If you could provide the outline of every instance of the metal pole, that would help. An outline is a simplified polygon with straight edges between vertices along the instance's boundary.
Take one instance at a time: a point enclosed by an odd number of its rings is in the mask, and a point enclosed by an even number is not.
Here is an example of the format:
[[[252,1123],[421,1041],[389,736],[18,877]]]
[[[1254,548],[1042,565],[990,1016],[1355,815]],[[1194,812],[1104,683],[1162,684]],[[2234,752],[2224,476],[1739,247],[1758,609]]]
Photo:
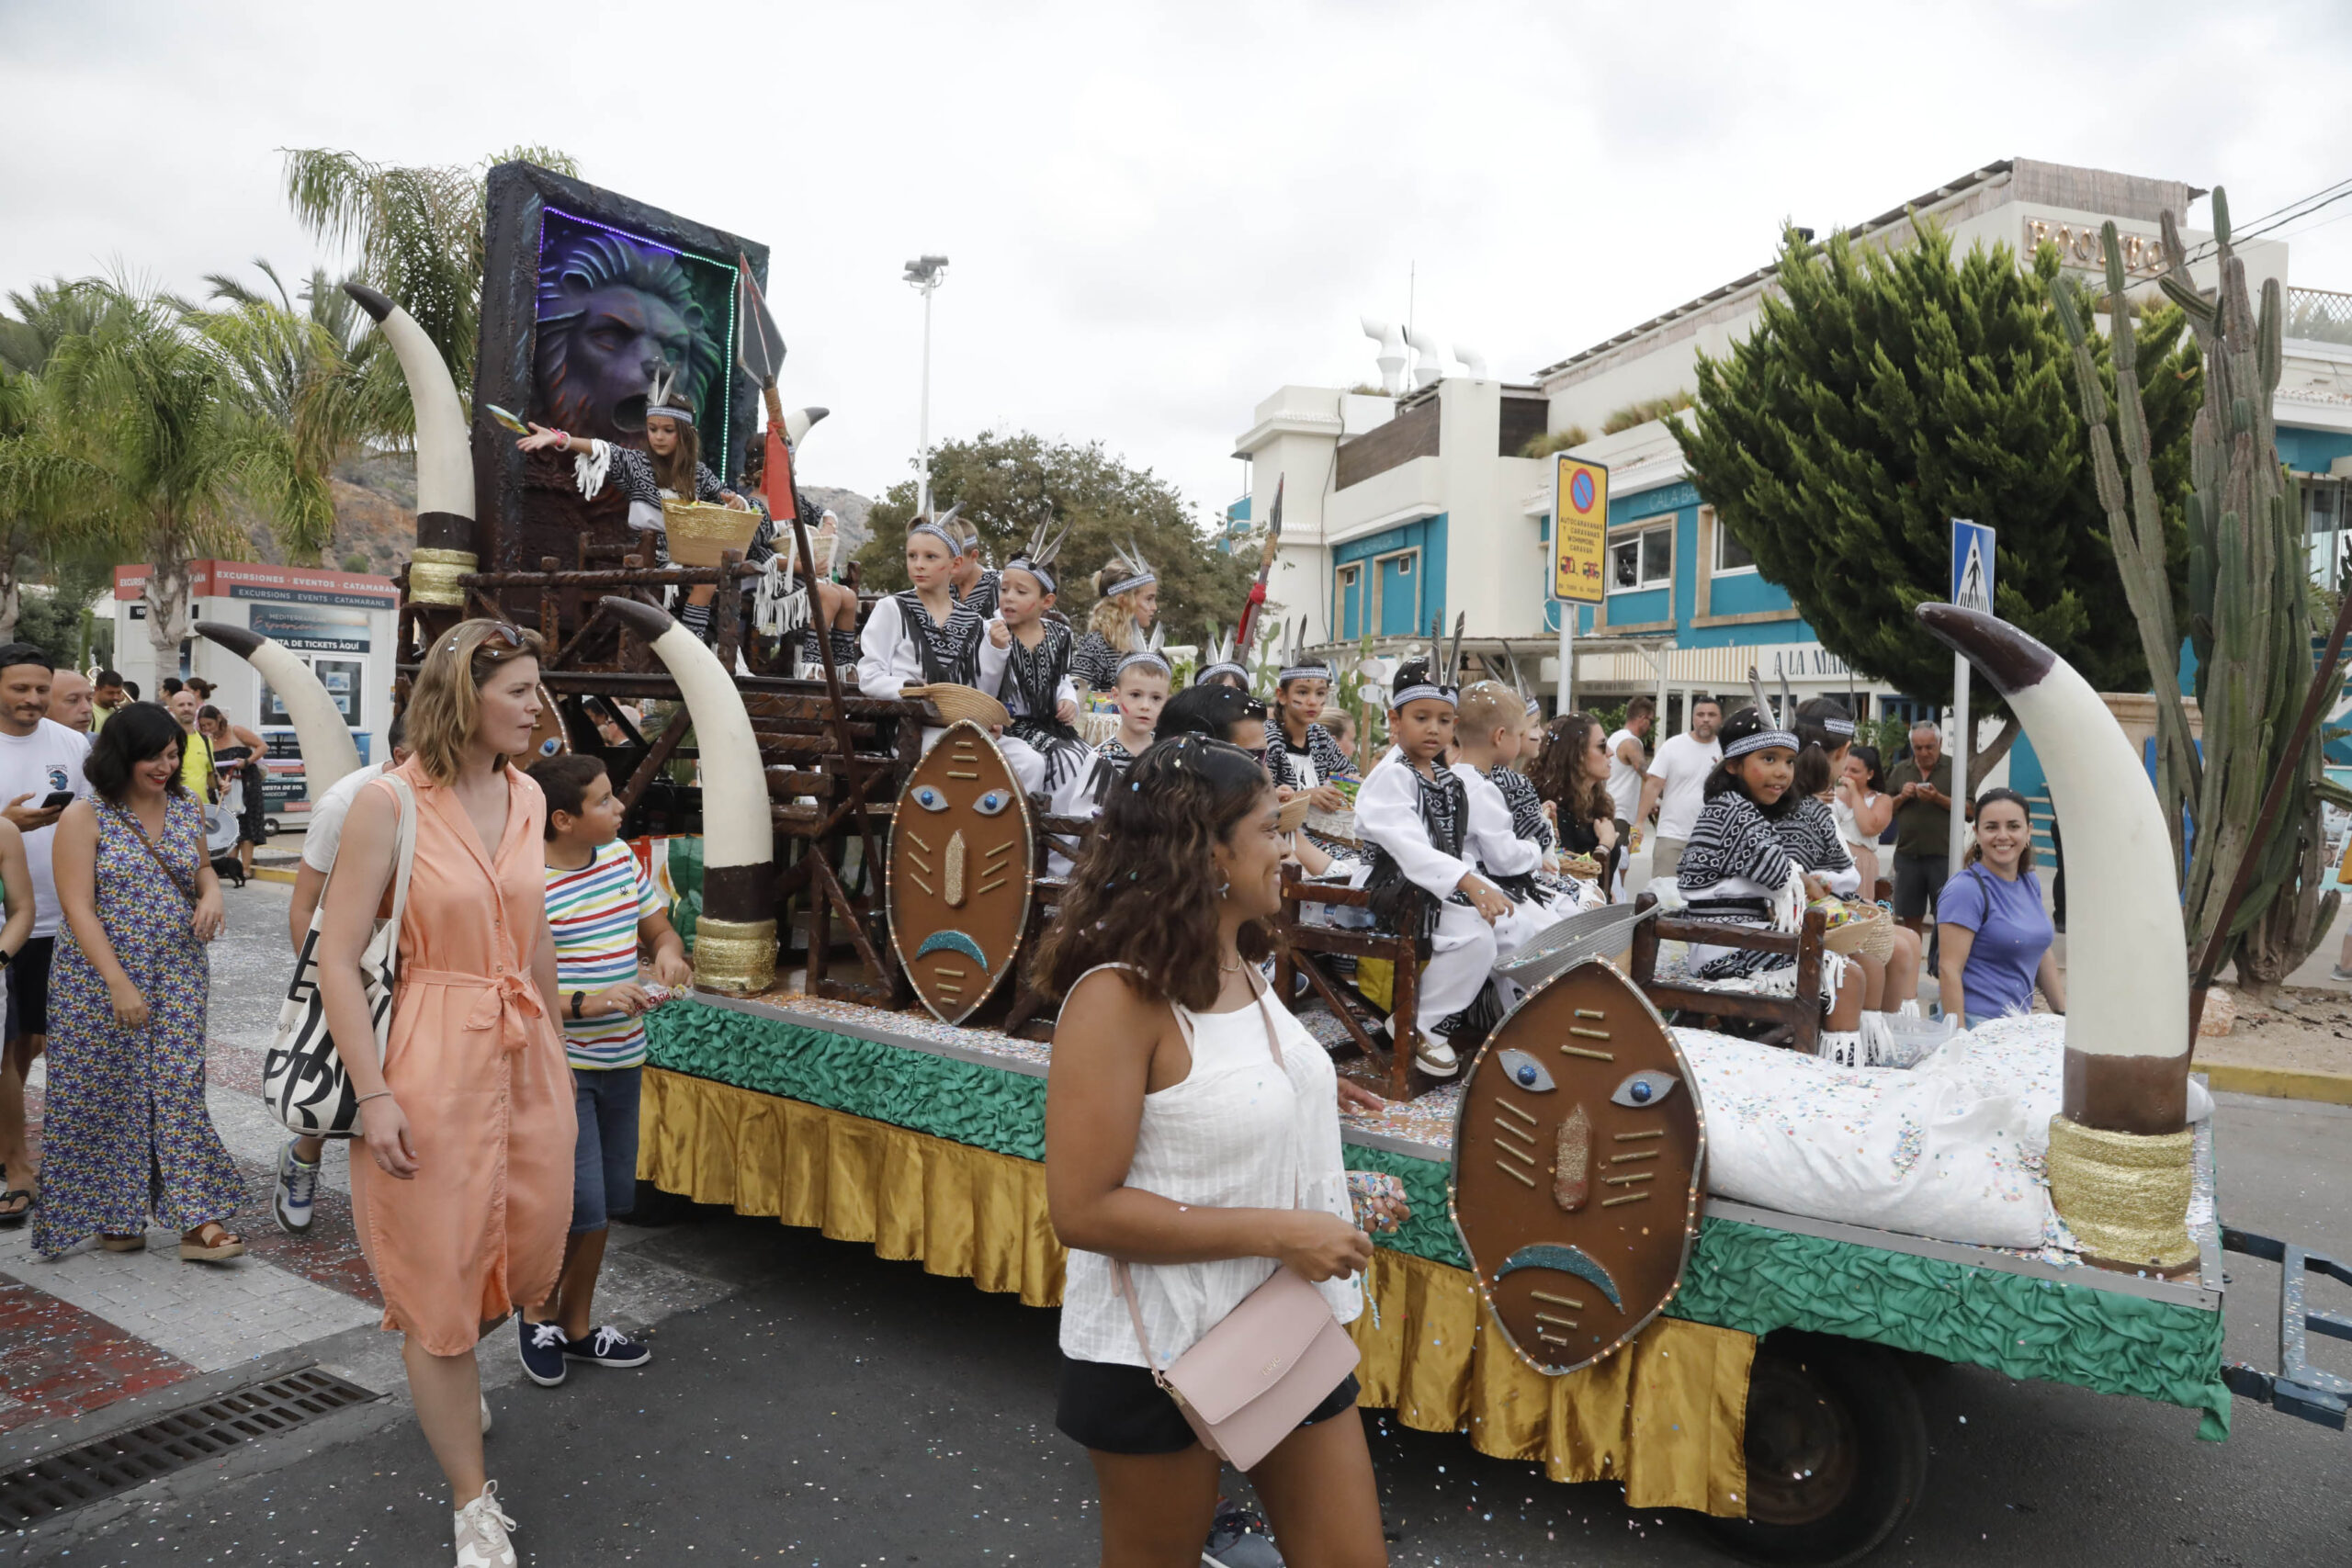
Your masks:
[[[1565,715],[1573,709],[1573,666],[1576,623],[1580,611],[1577,601],[1561,600],[1558,648],[1558,667],[1555,693],[1557,715]]]
[[[1969,714],[1971,667],[1965,656],[1954,655],[1954,726],[1952,768],[1953,788],[1948,842],[1948,875],[1958,875],[1964,857],[1967,828],[1964,803],[1970,798],[1969,772],[1973,751],[1973,734]]]
[[[925,281],[922,289],[924,310],[921,410],[919,419],[919,516],[929,515],[931,509],[928,432],[928,414],[932,336],[932,297],[936,286],[935,276]]]

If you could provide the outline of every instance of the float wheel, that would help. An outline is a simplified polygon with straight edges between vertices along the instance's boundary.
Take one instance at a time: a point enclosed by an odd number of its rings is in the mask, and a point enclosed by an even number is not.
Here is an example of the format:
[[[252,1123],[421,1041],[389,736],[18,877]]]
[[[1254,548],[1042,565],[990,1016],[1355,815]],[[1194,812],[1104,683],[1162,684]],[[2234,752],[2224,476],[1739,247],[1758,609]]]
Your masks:
[[[1913,1383],[1893,1354],[1878,1347],[1829,1336],[1784,1331],[1759,1342],[1752,1369],[1745,1429],[1748,1513],[1747,1519],[1711,1519],[1708,1526],[1718,1544],[1743,1561],[1781,1568],[1840,1568],[1866,1557],[1903,1523],[1923,1490],[1928,1457],[1928,1434]]]

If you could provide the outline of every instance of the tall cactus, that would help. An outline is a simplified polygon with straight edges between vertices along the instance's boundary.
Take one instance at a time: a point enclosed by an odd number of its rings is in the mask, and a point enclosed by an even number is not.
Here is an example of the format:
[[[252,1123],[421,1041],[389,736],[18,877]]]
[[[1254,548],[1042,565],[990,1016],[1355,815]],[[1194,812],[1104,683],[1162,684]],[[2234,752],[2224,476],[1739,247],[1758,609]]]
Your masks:
[[[2194,286],[2175,214],[2162,214],[2163,293],[2186,311],[2203,357],[2203,400],[2191,432],[2190,488],[2183,502],[2190,548],[2188,637],[2197,656],[2196,690],[2203,718],[2204,755],[2197,755],[2178,691],[2180,630],[2172,623],[2162,521],[2165,500],[2153,479],[2116,225],[2103,225],[2107,288],[2118,327],[2111,336],[2116,383],[2114,425],[2074,289],[2063,277],[2053,283],[2053,301],[2071,346],[2098,486],[2117,558],[2157,690],[2157,791],[2172,829],[2191,961],[2204,956],[2255,838],[2261,804],[2314,678],[2312,603],[2299,528],[2299,490],[2277,457],[2272,401],[2281,371],[2282,293],[2276,278],[2265,281],[2257,315],[2230,236],[2226,196],[2212,193],[2220,285],[2210,298]],[[2326,879],[2320,811],[2324,770],[2317,733],[2302,740],[2290,791],[2211,969],[2234,953],[2242,983],[2266,996],[2314,948],[2333,919],[2339,895],[2319,892]],[[2195,826],[2194,849],[2184,856],[2183,819]]]

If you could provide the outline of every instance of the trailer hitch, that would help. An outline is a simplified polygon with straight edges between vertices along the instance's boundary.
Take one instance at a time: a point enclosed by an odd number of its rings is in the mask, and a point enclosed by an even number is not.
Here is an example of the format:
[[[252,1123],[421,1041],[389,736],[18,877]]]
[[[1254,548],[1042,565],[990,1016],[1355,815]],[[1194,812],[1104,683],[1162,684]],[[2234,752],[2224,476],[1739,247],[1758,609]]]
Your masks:
[[[2306,1356],[2307,1334],[2314,1333],[2352,1342],[2352,1315],[2306,1309],[2305,1301],[2307,1276],[2314,1272],[2352,1286],[2352,1265],[2294,1245],[2225,1226],[2222,1231],[2222,1249],[2280,1264],[2282,1269],[2278,1371],[2269,1373],[2241,1361],[2224,1364],[2223,1382],[2237,1395],[2267,1404],[2282,1412],[2339,1430],[2346,1428],[2347,1407],[2352,1405],[2352,1381],[2312,1367]]]

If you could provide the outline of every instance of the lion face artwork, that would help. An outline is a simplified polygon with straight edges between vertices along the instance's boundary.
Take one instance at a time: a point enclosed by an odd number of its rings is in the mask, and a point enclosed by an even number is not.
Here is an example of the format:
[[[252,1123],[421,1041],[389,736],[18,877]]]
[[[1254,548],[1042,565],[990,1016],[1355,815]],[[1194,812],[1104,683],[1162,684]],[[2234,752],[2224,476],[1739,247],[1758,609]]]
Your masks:
[[[1697,1217],[1704,1145],[1702,1119],[1687,1063],[1647,998],[1609,964],[1595,958],[1575,965],[1531,994],[1496,1028],[1466,1075],[1453,1145],[1453,1217],[1480,1291],[1521,1358],[1547,1375],[1570,1372],[1601,1359],[1629,1342],[1671,1300],[1679,1281]]]
[[[641,447],[648,398],[656,372],[683,371],[689,395],[696,404],[720,355],[685,269],[675,255],[606,231],[559,239],[551,228],[540,262],[534,373],[536,417],[571,433]]]
[[[1025,798],[986,730],[966,719],[948,728],[911,775],[894,812],[889,845],[888,900],[892,943],[918,997],[943,1023],[958,1023],[974,1012],[1012,968],[1027,920],[1031,894],[1032,829]]]

